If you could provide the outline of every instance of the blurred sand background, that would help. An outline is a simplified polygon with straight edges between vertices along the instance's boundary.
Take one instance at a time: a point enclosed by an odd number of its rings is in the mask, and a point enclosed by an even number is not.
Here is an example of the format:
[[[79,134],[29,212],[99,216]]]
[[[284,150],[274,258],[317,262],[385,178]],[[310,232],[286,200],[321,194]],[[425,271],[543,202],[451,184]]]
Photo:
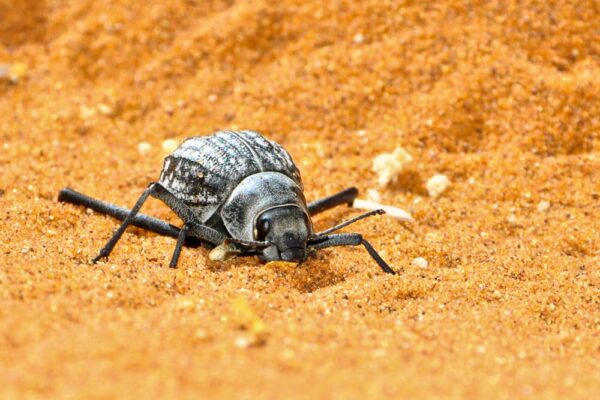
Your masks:
[[[294,1],[175,1],[0,0],[0,398],[395,398],[594,398],[600,391],[600,3],[596,1]],[[167,267],[175,241],[131,228],[107,261],[92,266],[88,263],[116,227],[116,221],[55,200],[64,185],[118,204],[131,206],[148,183],[158,178],[164,155],[163,140],[206,134],[221,128],[256,129],[286,146],[301,169],[309,201],[355,184],[363,192],[377,188],[384,203],[408,208],[417,219],[413,234],[385,215],[360,222],[351,229],[362,232],[400,274],[385,276],[362,249],[328,249],[299,267],[280,263],[264,265],[252,258],[210,263],[204,249],[185,249],[177,271]],[[402,147],[415,158],[393,183],[381,188],[371,167],[374,156]],[[428,197],[424,182],[438,172],[447,175],[453,184],[438,198]],[[314,219],[321,230],[358,213],[343,206]],[[166,206],[153,199],[143,212],[177,222]],[[416,256],[429,261],[425,268],[411,264]]]

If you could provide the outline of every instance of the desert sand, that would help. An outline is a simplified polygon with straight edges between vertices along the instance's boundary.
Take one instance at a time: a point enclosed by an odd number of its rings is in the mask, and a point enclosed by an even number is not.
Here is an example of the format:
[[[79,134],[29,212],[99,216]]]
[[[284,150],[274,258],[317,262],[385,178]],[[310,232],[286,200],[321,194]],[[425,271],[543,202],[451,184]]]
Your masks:
[[[600,5],[595,1],[339,1],[291,0],[150,2],[73,0],[0,0],[0,398],[498,398],[592,399],[600,392]],[[379,192],[383,203],[408,209],[416,219],[410,231],[388,216],[372,217],[345,230],[362,232],[399,274],[384,275],[362,248],[326,249],[302,264],[262,263],[252,257],[212,263],[205,249],[184,249],[178,270],[167,268],[175,240],[130,228],[109,258],[93,266],[90,262],[117,226],[115,220],[57,201],[57,192],[66,185],[98,198],[131,207],[148,183],[157,180],[165,154],[162,142],[211,133],[219,129],[255,129],[286,146],[302,172],[307,199],[313,200],[351,186]],[[380,187],[372,159],[400,147],[414,158],[392,182]],[[315,218],[316,228],[323,229],[359,213],[342,206]],[[428,195],[425,182],[436,174],[446,175],[452,184],[436,198]],[[151,199],[142,212],[179,224],[175,215],[160,202]]]

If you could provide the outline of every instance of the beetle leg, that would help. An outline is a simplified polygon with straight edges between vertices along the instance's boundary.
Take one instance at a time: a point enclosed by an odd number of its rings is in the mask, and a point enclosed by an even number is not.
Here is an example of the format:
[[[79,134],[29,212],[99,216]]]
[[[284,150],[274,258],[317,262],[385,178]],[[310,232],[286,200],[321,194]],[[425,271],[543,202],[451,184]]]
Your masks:
[[[120,226],[106,244],[100,251],[98,255],[91,261],[95,263],[99,260],[108,256],[127,228],[133,220],[149,196],[152,195],[156,188],[156,184],[152,182],[149,186],[140,197],[132,209],[124,220]]]
[[[77,205],[81,205],[91,209],[99,213],[111,216],[123,222],[131,212],[131,210],[93,198],[69,188],[64,188],[59,193],[58,200],[62,202],[66,202]],[[179,234],[179,228],[157,218],[139,213],[137,213],[130,223],[130,224],[150,231],[161,235],[170,237],[177,238]]]
[[[191,222],[186,224],[187,228],[187,235],[192,236],[216,246],[222,243],[227,237],[218,231],[212,228],[198,223]]]
[[[310,215],[313,216],[327,210],[335,207],[342,204],[352,205],[358,194],[358,190],[354,187],[351,187],[332,195],[312,202],[308,204],[308,210]]]
[[[169,266],[171,268],[176,268],[177,266],[181,251],[187,235],[188,229],[187,225],[184,225],[180,231],[179,232],[175,249],[174,250]]]
[[[337,246],[352,246],[363,245],[371,256],[384,272],[392,274],[396,274],[392,268],[383,260],[369,242],[364,239],[361,234],[355,233],[343,233],[341,234],[333,234],[317,238],[308,243],[309,248],[317,250]]]

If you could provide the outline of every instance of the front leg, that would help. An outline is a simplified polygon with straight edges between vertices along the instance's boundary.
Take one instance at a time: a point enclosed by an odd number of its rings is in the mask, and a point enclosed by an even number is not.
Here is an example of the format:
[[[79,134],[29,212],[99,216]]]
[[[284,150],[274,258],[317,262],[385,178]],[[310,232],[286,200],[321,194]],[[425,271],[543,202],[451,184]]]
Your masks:
[[[308,243],[308,247],[316,250],[338,246],[352,246],[363,245],[371,256],[384,272],[396,275],[395,271],[383,260],[369,242],[364,239],[361,234],[355,233],[344,233],[340,234],[333,234],[315,238]]]

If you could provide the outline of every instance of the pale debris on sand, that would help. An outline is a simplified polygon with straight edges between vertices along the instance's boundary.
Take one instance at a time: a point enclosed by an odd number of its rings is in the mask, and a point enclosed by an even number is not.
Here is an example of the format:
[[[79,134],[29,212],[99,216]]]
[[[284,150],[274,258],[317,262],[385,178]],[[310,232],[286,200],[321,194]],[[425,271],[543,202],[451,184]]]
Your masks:
[[[544,212],[547,211],[550,207],[550,202],[548,201],[542,200],[544,201],[540,201],[537,206],[537,210],[540,212]]]
[[[425,258],[421,257],[415,257],[417,258],[413,259],[412,264],[414,266],[422,268],[427,268],[428,266],[428,262]]]
[[[138,151],[140,155],[145,155],[149,153],[152,147],[148,142],[140,142],[137,147]]]
[[[426,188],[430,197],[437,197],[445,191],[449,186],[451,182],[446,175],[441,174],[437,174],[432,177],[426,182]]]
[[[15,84],[25,76],[27,72],[27,67],[25,64],[17,63],[15,64],[0,64],[0,79],[5,79]]]
[[[373,161],[372,170],[378,174],[378,182],[382,187],[393,181],[396,176],[401,172],[405,165],[413,159],[411,155],[402,148],[398,147],[394,151],[393,153],[384,153],[377,156]]]
[[[389,215],[393,217],[402,221],[409,222],[414,222],[414,219],[411,214],[404,210],[396,207],[385,205],[371,201],[360,199],[356,199],[353,204],[354,208],[366,210],[374,210],[381,209],[385,211]]]
[[[165,152],[170,154],[171,153],[178,147],[179,143],[177,140],[173,139],[167,139],[162,142],[162,148]]]
[[[223,243],[217,246],[210,251],[209,256],[210,261],[225,261],[237,256],[241,253],[240,249],[239,249],[233,244],[225,240]]]

